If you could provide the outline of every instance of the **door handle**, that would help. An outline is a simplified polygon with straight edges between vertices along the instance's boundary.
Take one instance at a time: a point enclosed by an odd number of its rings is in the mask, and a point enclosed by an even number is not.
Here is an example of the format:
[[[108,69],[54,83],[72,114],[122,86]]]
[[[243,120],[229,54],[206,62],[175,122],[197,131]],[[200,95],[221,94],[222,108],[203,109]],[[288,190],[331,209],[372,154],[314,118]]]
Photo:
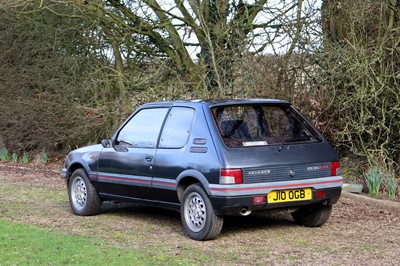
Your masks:
[[[153,156],[151,155],[147,155],[146,154],[145,159],[147,162],[151,162],[153,160]]]

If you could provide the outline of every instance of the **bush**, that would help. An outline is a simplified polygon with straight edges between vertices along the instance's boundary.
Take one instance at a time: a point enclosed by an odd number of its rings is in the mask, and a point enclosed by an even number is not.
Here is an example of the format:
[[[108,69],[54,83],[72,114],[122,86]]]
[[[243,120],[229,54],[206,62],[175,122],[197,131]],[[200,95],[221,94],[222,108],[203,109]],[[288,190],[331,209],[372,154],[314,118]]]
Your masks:
[[[0,8],[0,50],[5,52],[0,53],[0,96],[0,138],[9,151],[19,153],[45,150],[50,152],[58,152],[95,142],[106,136],[110,136],[110,130],[114,125],[114,120],[110,116],[119,117],[121,112],[119,105],[108,99],[107,92],[113,84],[106,76],[111,74],[101,61],[84,48],[86,44],[82,28],[86,28],[84,19],[72,16],[60,16],[48,11],[35,12],[29,9],[28,1],[24,14],[18,14],[18,10],[10,9],[4,10]],[[60,13],[69,13],[74,11],[66,9]],[[109,109],[110,104],[115,109]]]
[[[320,61],[322,71],[319,77],[321,84],[331,92],[334,103],[331,113],[336,144],[345,152],[350,152],[365,157],[370,164],[393,169],[400,161],[400,125],[399,121],[400,113],[400,51],[399,47],[400,25],[399,1],[323,1],[322,12],[324,24],[324,45],[325,50]]]

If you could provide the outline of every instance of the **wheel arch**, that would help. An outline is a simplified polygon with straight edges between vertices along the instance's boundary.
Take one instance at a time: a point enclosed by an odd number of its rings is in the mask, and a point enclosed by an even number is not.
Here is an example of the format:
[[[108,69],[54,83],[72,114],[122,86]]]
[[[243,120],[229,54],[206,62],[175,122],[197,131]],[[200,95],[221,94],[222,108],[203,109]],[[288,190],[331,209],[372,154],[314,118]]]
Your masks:
[[[195,170],[189,170],[182,172],[177,178],[177,188],[176,188],[179,201],[180,202],[181,202],[182,196],[187,187],[188,187],[193,184],[200,184],[205,190],[208,195],[210,195],[209,185],[208,181],[204,175],[200,172]]]
[[[78,162],[75,162],[73,163],[68,167],[66,177],[67,182],[69,182],[71,176],[73,172],[79,169],[83,169],[86,173],[88,176],[88,172],[87,169],[85,169],[84,165],[82,163]]]

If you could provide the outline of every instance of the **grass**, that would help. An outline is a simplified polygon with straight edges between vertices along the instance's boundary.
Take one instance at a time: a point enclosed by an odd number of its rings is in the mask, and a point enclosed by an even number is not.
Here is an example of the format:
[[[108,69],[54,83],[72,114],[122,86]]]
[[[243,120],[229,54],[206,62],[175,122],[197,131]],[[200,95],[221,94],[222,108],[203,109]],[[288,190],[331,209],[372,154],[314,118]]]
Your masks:
[[[0,266],[9,265],[190,265],[242,265],[323,264],[329,261],[333,264],[361,264],[367,260],[374,264],[382,263],[381,258],[387,256],[387,261],[394,261],[398,246],[386,244],[398,242],[398,227],[396,222],[391,226],[375,230],[380,224],[379,220],[371,219],[367,224],[361,219],[366,208],[356,205],[338,204],[328,224],[320,228],[313,229],[296,226],[287,213],[259,214],[248,217],[227,217],[222,234],[216,240],[203,242],[194,241],[183,235],[178,214],[174,212],[125,204],[107,204],[99,216],[82,217],[73,215],[69,207],[66,186],[56,172],[54,177],[45,172],[14,169],[16,172],[0,172]],[[378,261],[375,254],[370,256],[370,247],[366,244],[374,244],[373,248],[382,254]],[[353,232],[359,230],[367,230],[368,235]],[[390,212],[391,219],[395,220],[397,216]],[[385,239],[380,238],[381,235],[387,235]]]
[[[6,183],[1,185],[0,189],[0,193],[3,197],[12,198],[12,202],[6,204],[0,205],[0,218],[5,217],[17,217],[33,211],[34,207],[35,201],[39,201],[43,202],[52,200],[52,202],[57,203],[65,202],[65,194],[62,194],[62,192],[54,192],[53,190],[46,188],[27,187],[19,184],[8,184]],[[42,211],[35,210],[36,215],[43,213],[43,215],[48,215],[50,211],[45,209]],[[51,193],[51,199],[48,198]]]
[[[2,251],[0,255],[0,265],[25,265],[29,264],[34,265],[124,265],[128,264],[133,265],[176,265],[181,263],[173,258],[162,256],[152,256],[136,250],[112,247],[99,242],[95,241],[89,237],[81,236],[67,235],[30,225],[0,219],[0,250]]]
[[[173,244],[168,246],[154,238],[154,246],[149,245],[149,236],[136,235],[135,231],[121,230],[117,228],[110,229],[110,219],[115,219],[115,215],[103,215],[88,217],[71,216],[68,206],[68,200],[64,186],[53,188],[44,188],[38,183],[33,182],[28,186],[18,183],[5,183],[0,186],[0,196],[11,200],[0,205],[0,266],[9,265],[139,265],[191,265],[197,261],[206,264],[214,260],[205,252],[200,252],[192,247],[185,248],[180,243],[181,248],[176,248]],[[149,235],[154,231],[159,230],[158,226],[150,224],[146,227],[139,224],[140,229],[153,228]],[[56,229],[42,229],[42,228],[55,225]],[[21,224],[20,221],[35,225]],[[176,254],[170,252],[175,249]],[[126,222],[132,222],[128,218]],[[8,220],[17,220],[17,222]]]

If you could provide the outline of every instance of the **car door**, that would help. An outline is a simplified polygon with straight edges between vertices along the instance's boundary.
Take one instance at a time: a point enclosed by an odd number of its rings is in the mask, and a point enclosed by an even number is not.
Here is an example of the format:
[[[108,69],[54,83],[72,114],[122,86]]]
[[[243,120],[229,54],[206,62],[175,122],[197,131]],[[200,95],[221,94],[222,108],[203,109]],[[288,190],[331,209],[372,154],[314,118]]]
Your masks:
[[[112,147],[104,148],[100,155],[98,168],[99,172],[98,177],[102,193],[111,196],[127,198],[136,198],[147,199],[151,198],[151,181],[153,164],[154,164],[157,143],[161,127],[169,108],[151,108],[149,109],[143,109],[139,111],[133,116],[125,124],[117,133],[114,138]]]
[[[152,182],[153,190],[157,195],[157,199],[161,201],[173,203],[179,203],[176,191],[176,177],[185,170],[193,168],[195,163],[190,155],[190,150],[187,146],[188,141],[190,136],[195,115],[195,109],[187,107],[173,107],[170,111],[167,118],[160,137],[158,150],[157,148],[156,160],[153,171],[153,178]]]

